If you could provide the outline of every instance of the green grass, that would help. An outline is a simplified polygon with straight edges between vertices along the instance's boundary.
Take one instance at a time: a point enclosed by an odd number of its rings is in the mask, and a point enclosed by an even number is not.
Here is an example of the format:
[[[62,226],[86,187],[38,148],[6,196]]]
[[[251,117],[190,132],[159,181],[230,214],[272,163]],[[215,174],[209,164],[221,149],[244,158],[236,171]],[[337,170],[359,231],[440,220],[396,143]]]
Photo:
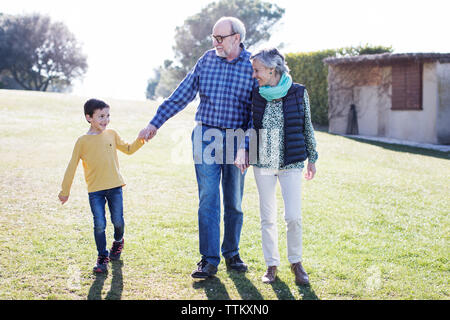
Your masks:
[[[0,299],[440,299],[449,300],[449,263],[450,163],[448,154],[390,145],[368,143],[316,131],[319,156],[316,178],[311,181],[303,180],[302,193],[303,252],[304,266],[310,276],[310,288],[296,285],[287,260],[282,198],[278,188],[279,240],[282,261],[278,281],[272,285],[262,284],[260,278],[265,270],[260,238],[258,196],[251,168],[247,174],[243,206],[245,214],[241,240],[241,256],[250,266],[247,274],[228,273],[221,262],[217,277],[206,281],[195,281],[189,276],[199,258],[197,227],[197,187],[191,154],[190,133],[194,125],[195,106],[191,105],[164,125],[153,140],[132,156],[119,153],[122,174],[127,182],[124,192],[126,242],[121,262],[113,263],[107,276],[96,276],[91,273],[96,256],[92,221],[82,169],[79,165],[68,202],[62,207],[57,198],[61,181],[77,137],[87,131],[82,109],[85,98],[59,94],[0,90],[0,235]],[[152,117],[157,107],[156,103],[107,100],[111,106],[111,124],[125,140],[131,141]],[[112,238],[112,226],[108,220],[108,247]]]

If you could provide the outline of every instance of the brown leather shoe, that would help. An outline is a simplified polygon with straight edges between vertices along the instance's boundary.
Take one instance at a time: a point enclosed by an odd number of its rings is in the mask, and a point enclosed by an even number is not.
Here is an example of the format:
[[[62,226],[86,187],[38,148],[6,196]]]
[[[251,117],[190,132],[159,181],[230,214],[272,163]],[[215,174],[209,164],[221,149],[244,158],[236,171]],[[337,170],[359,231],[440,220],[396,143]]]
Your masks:
[[[269,266],[266,272],[263,276],[262,278],[262,282],[265,283],[270,284],[274,282],[276,278],[277,272],[277,266]]]
[[[300,261],[297,263],[291,264],[291,270],[295,275],[295,279],[297,284],[300,285],[309,285],[309,278]]]

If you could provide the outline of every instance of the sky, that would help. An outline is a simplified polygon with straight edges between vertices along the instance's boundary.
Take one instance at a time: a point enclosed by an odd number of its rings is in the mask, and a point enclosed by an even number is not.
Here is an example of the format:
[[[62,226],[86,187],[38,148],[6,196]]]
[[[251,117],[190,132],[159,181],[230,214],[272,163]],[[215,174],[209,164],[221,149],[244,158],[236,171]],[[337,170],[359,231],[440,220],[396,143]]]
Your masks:
[[[174,0],[152,1],[81,0],[75,1],[47,0],[17,0],[11,1],[1,0],[0,12],[8,14],[24,14],[36,12],[49,15],[53,21],[63,21],[82,45],[83,53],[87,55],[89,69],[82,79],[75,81],[72,94],[87,97],[145,100],[146,81],[153,75],[153,70],[162,64],[164,60],[174,58],[173,51],[175,28],[181,25],[187,17],[195,14],[208,5],[213,0]],[[304,52],[343,47],[369,44],[374,45],[392,46],[395,53],[410,52],[431,52],[450,53],[450,42],[448,35],[450,25],[447,21],[450,4],[448,0],[407,1],[403,0],[380,0],[374,1],[358,0],[273,0],[266,0],[286,9],[285,14],[273,31],[271,40],[260,46],[277,46],[283,42],[282,52]]]

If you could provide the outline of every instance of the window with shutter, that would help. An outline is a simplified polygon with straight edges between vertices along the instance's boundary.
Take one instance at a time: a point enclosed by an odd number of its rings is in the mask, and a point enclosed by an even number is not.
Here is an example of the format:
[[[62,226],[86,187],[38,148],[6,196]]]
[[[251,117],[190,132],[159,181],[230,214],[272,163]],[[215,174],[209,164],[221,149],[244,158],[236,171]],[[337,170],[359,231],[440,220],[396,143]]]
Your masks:
[[[392,66],[392,110],[422,110],[422,76],[423,64],[418,62],[408,62],[404,63],[399,63]]]

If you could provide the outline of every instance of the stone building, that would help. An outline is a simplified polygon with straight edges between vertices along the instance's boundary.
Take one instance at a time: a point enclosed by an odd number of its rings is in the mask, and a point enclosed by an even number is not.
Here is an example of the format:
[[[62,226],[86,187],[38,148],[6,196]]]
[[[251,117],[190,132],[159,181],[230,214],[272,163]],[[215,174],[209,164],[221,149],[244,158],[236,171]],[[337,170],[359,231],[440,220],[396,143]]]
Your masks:
[[[385,53],[378,54],[336,58],[332,57],[323,60],[328,66],[329,132],[339,134],[354,134],[392,138],[424,143],[441,144],[450,144],[450,54],[430,53],[404,53],[400,54]]]

